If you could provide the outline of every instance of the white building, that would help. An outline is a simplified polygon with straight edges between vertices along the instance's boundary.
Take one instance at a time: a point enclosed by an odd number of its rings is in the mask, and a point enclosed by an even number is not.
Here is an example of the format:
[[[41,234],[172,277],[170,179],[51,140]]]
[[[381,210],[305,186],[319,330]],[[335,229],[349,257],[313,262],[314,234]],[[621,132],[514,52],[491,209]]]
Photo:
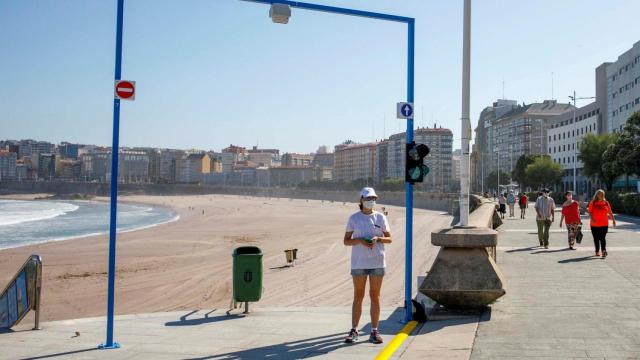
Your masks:
[[[333,179],[336,181],[349,181],[369,179],[376,179],[376,151],[377,143],[373,142],[365,144],[343,144],[335,146],[334,159]]]
[[[118,162],[118,181],[132,183],[148,182],[149,178],[149,157],[147,153],[139,151],[120,150]],[[89,180],[96,180],[102,182],[110,182],[111,178],[111,151],[98,151],[82,155],[82,176]]]
[[[596,101],[590,104],[576,110],[575,115],[575,122],[573,112],[570,112],[554,118],[553,122],[547,132],[547,139],[548,145],[547,152],[553,161],[561,165],[564,170],[561,185],[561,191],[571,190],[575,192],[579,195],[592,194],[594,185],[591,180],[582,175],[583,163],[577,160],[579,152],[578,148],[583,137],[587,134],[597,134],[601,132],[599,125],[602,114]],[[576,170],[576,188],[573,187],[573,173],[574,165]]]
[[[480,164],[485,168],[481,172],[485,178],[492,172],[498,169],[509,174],[515,167],[520,156],[534,154],[547,154],[547,131],[554,120],[559,115],[571,113],[574,107],[570,104],[559,103],[555,100],[545,100],[541,103],[525,104],[515,107],[498,117],[490,117],[484,121],[482,133],[476,129],[477,136],[481,134],[485,138],[475,142],[483,147],[477,149],[480,153]],[[485,115],[481,113],[481,121]]]
[[[0,180],[12,180],[17,178],[16,170],[17,154],[13,152],[3,151],[5,150],[0,150]]]
[[[626,121],[634,112],[640,111],[640,40],[634,44],[632,48],[618,57],[617,61],[606,64],[607,88],[607,132],[620,132],[623,128]]]

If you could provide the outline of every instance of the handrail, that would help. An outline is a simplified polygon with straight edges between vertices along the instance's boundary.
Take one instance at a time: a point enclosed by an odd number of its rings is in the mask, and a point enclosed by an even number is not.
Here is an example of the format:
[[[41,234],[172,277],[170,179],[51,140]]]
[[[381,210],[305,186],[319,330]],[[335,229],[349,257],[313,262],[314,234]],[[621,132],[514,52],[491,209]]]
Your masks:
[[[35,310],[34,330],[39,329],[40,313],[40,306],[42,279],[42,258],[38,255],[34,254],[29,257],[16,273],[6,286],[0,293],[0,329],[12,327],[21,321],[27,314],[29,310]],[[26,300],[21,296],[26,294]],[[15,319],[11,319],[11,315],[14,315]],[[19,281],[22,277],[23,281]]]

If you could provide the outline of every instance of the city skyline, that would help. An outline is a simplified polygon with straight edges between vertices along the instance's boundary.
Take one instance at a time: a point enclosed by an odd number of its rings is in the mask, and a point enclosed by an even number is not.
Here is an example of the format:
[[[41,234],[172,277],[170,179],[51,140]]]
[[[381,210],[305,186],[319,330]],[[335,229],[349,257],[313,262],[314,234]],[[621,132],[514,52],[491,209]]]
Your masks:
[[[191,0],[188,5],[146,1],[126,2],[125,15],[123,77],[138,81],[136,101],[123,104],[121,134],[122,146],[222,148],[234,134],[237,142],[269,148],[277,144],[285,152],[313,152],[320,142],[337,144],[349,138],[359,142],[384,138],[403,129],[405,123],[394,118],[395,102],[404,100],[405,60],[405,28],[392,24],[295,10],[289,25],[275,25],[267,18],[268,6],[234,1],[214,2]],[[0,31],[13,36],[0,37],[0,66],[13,71],[1,73],[2,81],[13,85],[0,90],[0,117],[5,138],[41,138],[46,134],[51,141],[85,142],[108,145],[111,141],[111,107],[113,68],[115,3],[69,2],[52,4],[8,1],[0,5]],[[640,4],[629,1],[610,1],[605,8],[597,1],[564,3],[560,10],[551,0],[509,7],[494,0],[474,6],[472,42],[472,119],[494,100],[503,97],[529,103],[551,98],[551,72],[555,73],[553,97],[564,103],[575,88],[579,96],[593,95],[592,71],[601,62],[612,61],[636,41],[638,36],[600,23],[632,23]],[[416,17],[416,125],[432,126],[434,122],[454,131],[454,148],[459,148],[461,41],[461,3],[432,4],[418,1],[366,3],[334,0],[317,2]],[[603,22],[585,20],[597,18]]]

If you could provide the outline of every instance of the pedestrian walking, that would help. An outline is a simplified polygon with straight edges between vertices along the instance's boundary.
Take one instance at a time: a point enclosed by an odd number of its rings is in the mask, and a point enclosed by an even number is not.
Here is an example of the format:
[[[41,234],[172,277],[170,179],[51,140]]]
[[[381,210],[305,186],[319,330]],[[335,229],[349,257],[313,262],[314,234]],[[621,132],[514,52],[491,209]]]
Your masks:
[[[506,205],[507,199],[505,195],[506,194],[500,194],[498,200],[499,206],[499,210],[502,219],[504,219],[506,211]]]
[[[548,250],[549,240],[549,229],[554,219],[555,204],[553,199],[549,196],[550,190],[546,188],[542,190],[542,195],[537,198],[535,203],[538,238],[540,246]]]
[[[565,201],[562,205],[562,209],[560,222],[560,226],[562,229],[563,221],[565,221],[568,234],[568,242],[570,250],[576,250],[575,247],[576,239],[581,227],[581,222],[579,210],[579,203],[572,198],[572,191],[567,191],[564,195]]]
[[[526,210],[528,207],[528,198],[526,194],[525,193],[521,193],[519,197],[518,204],[519,204],[520,212],[520,217],[521,219],[525,219],[525,216]]]
[[[509,190],[509,192],[507,196],[507,202],[509,209],[509,217],[515,217],[514,210],[516,199],[515,195],[514,195],[512,190]]]
[[[598,189],[588,206],[588,210],[590,217],[590,223],[592,235],[594,239],[595,251],[595,256],[602,256],[603,259],[607,257],[606,244],[606,235],[608,231],[609,218],[611,218],[614,228],[617,224],[615,219],[609,203],[606,199],[604,190]]]
[[[371,303],[370,315],[372,328],[369,339],[371,343],[379,344],[383,342],[378,332],[378,328],[380,313],[380,292],[385,271],[385,244],[390,244],[392,241],[389,224],[385,215],[373,210],[378,196],[373,188],[365,187],[360,191],[360,211],[351,215],[347,223],[344,239],[344,245],[351,246],[351,272],[354,288],[354,298],[352,306],[352,327],[345,339],[345,343],[355,343],[358,339],[358,326],[362,311],[362,305],[367,279],[369,279],[369,292]]]

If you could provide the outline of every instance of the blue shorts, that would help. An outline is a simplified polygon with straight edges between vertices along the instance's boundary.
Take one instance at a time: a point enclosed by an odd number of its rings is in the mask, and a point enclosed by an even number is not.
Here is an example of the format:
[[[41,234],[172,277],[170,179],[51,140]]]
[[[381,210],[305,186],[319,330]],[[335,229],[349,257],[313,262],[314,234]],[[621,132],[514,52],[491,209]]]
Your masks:
[[[385,274],[385,268],[376,268],[372,269],[351,269],[351,275],[354,276],[368,276],[366,275],[375,276],[384,276]]]

